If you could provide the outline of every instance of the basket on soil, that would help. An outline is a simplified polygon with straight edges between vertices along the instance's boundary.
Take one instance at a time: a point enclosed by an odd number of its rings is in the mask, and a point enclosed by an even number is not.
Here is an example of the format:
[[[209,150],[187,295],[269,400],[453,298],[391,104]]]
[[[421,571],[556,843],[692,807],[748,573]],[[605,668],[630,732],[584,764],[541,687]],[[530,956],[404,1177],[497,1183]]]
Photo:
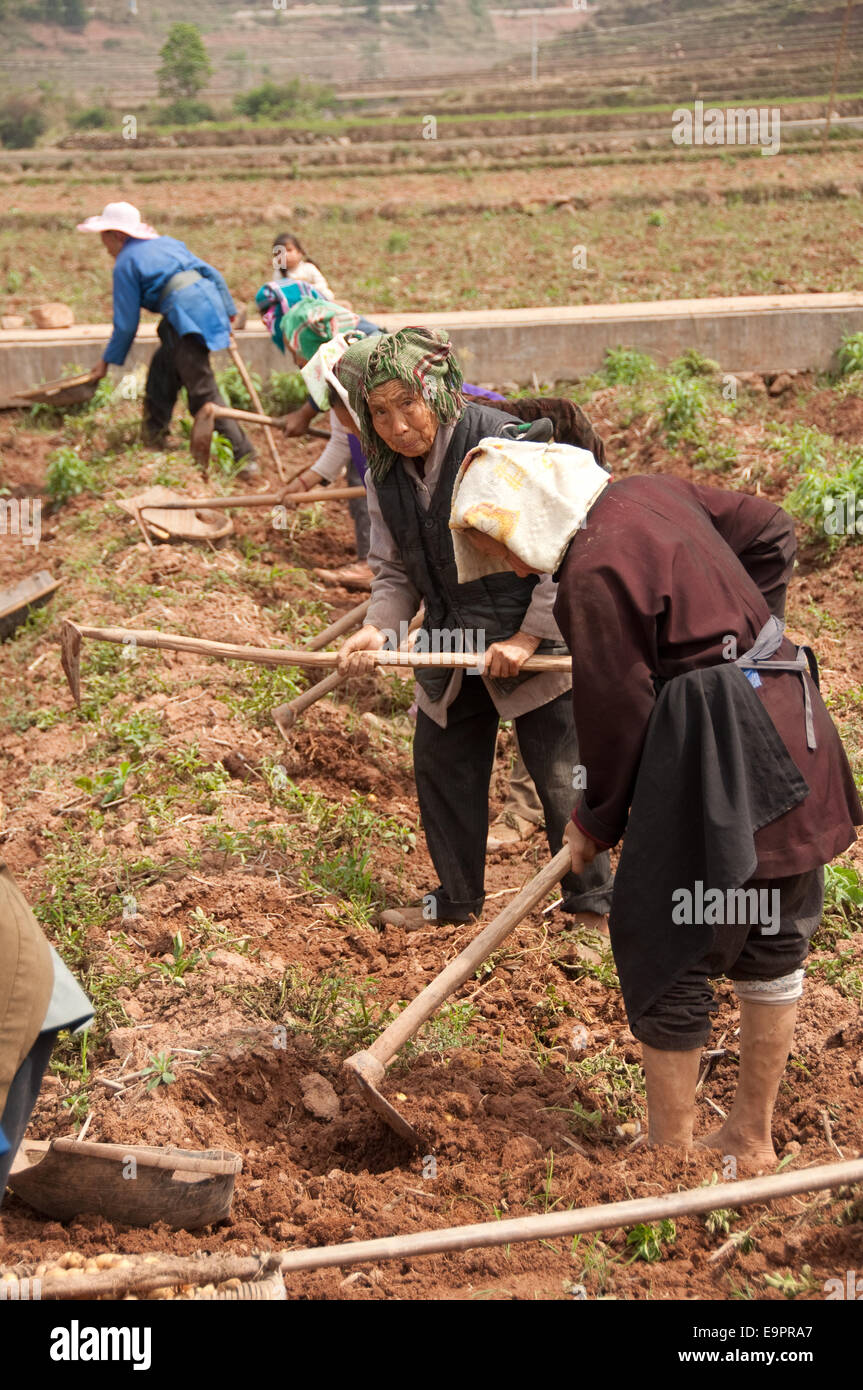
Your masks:
[[[79,375],[63,378],[41,384],[15,393],[14,399],[30,405],[39,403],[57,406],[80,404],[90,400],[95,393],[100,380],[90,371]]]
[[[230,1211],[236,1175],[242,1170],[242,1159],[238,1154],[223,1149],[198,1152],[133,1144],[126,1146],[62,1138],[52,1141],[23,1141],[7,1183],[18,1196],[41,1213],[65,1222],[85,1213],[101,1215],[114,1222],[143,1227],[161,1221],[175,1229],[194,1229],[226,1219]]]

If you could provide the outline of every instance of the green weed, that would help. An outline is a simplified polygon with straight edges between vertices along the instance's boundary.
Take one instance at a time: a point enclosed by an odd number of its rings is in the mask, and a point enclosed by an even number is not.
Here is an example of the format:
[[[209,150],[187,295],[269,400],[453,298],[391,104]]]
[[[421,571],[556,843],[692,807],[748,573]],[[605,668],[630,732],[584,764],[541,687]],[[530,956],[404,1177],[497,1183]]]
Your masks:
[[[655,364],[650,357],[631,348],[621,347],[606,350],[602,371],[605,382],[609,385],[633,385],[655,371]]]
[[[663,1255],[663,1246],[673,1244],[676,1239],[676,1226],[672,1220],[664,1219],[657,1225],[641,1223],[632,1228],[626,1235],[626,1246],[633,1250],[632,1258],[626,1263],[631,1263],[639,1259],[649,1263],[661,1260]]]
[[[46,482],[48,493],[55,502],[61,504],[86,491],[94,491],[96,486],[92,468],[81,458],[77,447],[62,446],[50,454],[47,461]]]

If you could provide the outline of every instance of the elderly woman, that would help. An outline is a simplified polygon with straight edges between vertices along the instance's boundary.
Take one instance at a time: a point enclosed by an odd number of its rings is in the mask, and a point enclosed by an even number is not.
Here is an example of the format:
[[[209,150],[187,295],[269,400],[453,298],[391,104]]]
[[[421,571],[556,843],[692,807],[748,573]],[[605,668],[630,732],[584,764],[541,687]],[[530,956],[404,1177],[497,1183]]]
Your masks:
[[[514,719],[521,752],[541,798],[550,845],[559,847],[571,804],[571,789],[580,764],[569,700],[568,673],[521,674],[523,663],[535,651],[563,650],[552,612],[556,589],[550,577],[520,578],[503,575],[461,584],[456,575],[449,521],[452,486],[464,455],[484,436],[526,428],[501,411],[463,400],[461,374],[446,334],[413,328],[351,346],[334,367],[358,419],[368,464],[366,479],[371,527],[369,561],[374,576],[366,625],[343,645],[340,667],[348,675],[368,668],[368,653],[381,649],[424,605],[428,644],[485,651],[483,675],[435,669],[419,670],[414,764],[418,796],[429,851],[440,882],[422,905],[383,914],[382,921],[411,929],[439,921],[465,921],[482,910],[490,777],[500,719]],[[583,873],[566,876],[564,910],[596,926],[610,906],[611,877],[607,855],[600,855]],[[532,431],[549,436],[550,423],[542,420]]]
[[[809,940],[822,915],[823,866],[852,843],[863,814],[842,745],[817,688],[815,659],[783,637],[785,596],[796,548],[791,520],[765,499],[707,488],[666,477],[628,477],[611,485],[586,452],[489,440],[466,458],[454,486],[451,520],[460,582],[553,571],[559,583],[554,613],[572,652],[574,672],[590,672],[589,679],[573,679],[573,706],[587,783],[566,832],[576,872],[626,835],[616,878],[610,932],[631,1030],[643,1046],[650,1142],[686,1147],[692,1142],[697,1075],[714,1005],[708,978],[724,974],[732,980],[740,1005],[740,1062],[737,1093],[725,1124],[702,1143],[760,1166],[775,1163],[770,1121],[792,1039]]]

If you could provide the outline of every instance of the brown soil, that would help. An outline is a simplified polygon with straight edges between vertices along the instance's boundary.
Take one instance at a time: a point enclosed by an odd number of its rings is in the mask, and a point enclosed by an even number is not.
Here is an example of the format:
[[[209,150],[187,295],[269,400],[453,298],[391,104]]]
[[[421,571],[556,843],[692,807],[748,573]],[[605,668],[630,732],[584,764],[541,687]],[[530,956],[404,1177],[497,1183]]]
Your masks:
[[[392,1070],[384,1089],[428,1138],[428,1153],[411,1156],[345,1080],[340,1059],[358,1045],[345,1030],[313,1035],[307,1013],[279,986],[293,967],[311,982],[344,978],[356,984],[372,1017],[417,993],[470,938],[463,928],[380,930],[354,919],[336,894],[312,893],[302,877],[305,828],[267,795],[259,770],[272,758],[302,789],[346,808],[359,790],[380,815],[416,828],[418,816],[402,713],[390,720],[394,685],[369,680],[342,702],[313,706],[286,747],[269,723],[237,715],[229,702],[246,680],[234,669],[167,653],[144,653],[142,677],[161,676],[163,690],[114,695],[95,726],[76,717],[58,664],[57,631],[62,614],[255,642],[285,641],[278,617],[286,604],[317,598],[344,612],[357,597],[318,585],[310,571],[353,554],[347,513],[333,505],[320,529],[280,537],[258,513],[236,514],[236,536],[217,553],[185,545],[148,552],[114,507],[81,496],[46,518],[43,544],[35,555],[0,547],[0,583],[44,567],[66,578],[43,626],[0,649],[4,684],[62,717],[0,735],[0,795],[6,808],[2,852],[32,903],[45,899],[46,856],[79,835],[93,853],[107,855],[93,881],[104,898],[122,884],[123,869],[149,854],[159,871],[136,880],[135,922],[82,923],[86,958],[109,972],[119,960],[132,968],[90,1061],[88,1139],[237,1149],[244,1157],[230,1221],[203,1232],[128,1229],[88,1215],[66,1226],[40,1217],[12,1196],[0,1216],[0,1260],[9,1265],[52,1259],[65,1250],[242,1253],[367,1238],[656,1194],[708,1183],[720,1167],[717,1155],[680,1156],[632,1145],[644,1109],[636,1068],[641,1053],[628,1030],[617,985],[586,966],[561,915],[534,913],[457,998],[477,1011],[453,1041],[426,1033],[433,1046]],[[552,1246],[535,1244],[292,1277],[288,1296],[307,1299],[557,1299],[580,1281],[590,1297],[727,1299],[740,1287],[759,1299],[783,1297],[763,1276],[812,1269],[803,1297],[822,1298],[824,1280],[863,1266],[859,1197],[845,1190],[748,1209],[730,1230],[753,1235],[748,1252],[727,1247],[728,1231],[684,1218],[657,1263],[633,1262],[621,1231]],[[777,1149],[795,1168],[855,1155],[863,1149],[863,1031],[859,1005],[814,972],[804,995],[794,1053],[780,1090],[775,1126]],[[55,812],[80,795],[74,779],[105,764],[107,721],[129,711],[161,713],[164,733],[154,764],[194,741],[208,767],[229,759],[233,779],[216,800],[225,824],[237,829],[288,823],[297,844],[243,855],[205,840],[215,815],[190,794],[154,832],[131,779],[125,802],[99,816]],[[820,651],[828,696],[839,704],[863,679],[859,551],[850,546],[827,567],[808,551],[793,587],[790,623]],[[763,413],[852,432],[862,406],[799,380],[792,395],[742,411],[735,428],[742,460],[761,460],[760,490],[779,501],[790,485],[763,447]],[[696,476],[684,454],[671,454],[642,420],[623,426],[611,391],[589,405],[617,468]],[[698,1111],[699,1133],[718,1123],[707,1100],[727,1110],[737,1072],[737,1013],[730,988],[721,984],[714,1037],[727,1049],[709,1070]],[[373,870],[391,902],[415,899],[434,882],[421,833],[414,849],[376,842]],[[1,432],[7,484],[18,495],[42,488],[45,456],[58,440],[18,424]],[[537,838],[525,849],[490,858],[486,920],[547,857]],[[30,1130],[38,1138],[75,1132],[69,1106],[80,1083],[57,1074],[46,1081]],[[143,1078],[118,1095],[91,1080],[139,1071],[162,1051],[173,1055],[176,1081],[147,1090]],[[175,982],[165,972],[176,932],[211,958]],[[86,515],[99,519],[92,566],[74,565],[80,546],[95,544]],[[124,493],[152,478],[140,460],[123,480]],[[198,909],[218,926],[218,938],[205,938],[190,915]],[[85,646],[83,691],[95,681],[93,648]],[[492,810],[500,807],[506,772],[498,760]],[[177,863],[192,845],[203,850],[194,870]],[[839,942],[861,965],[860,935]],[[113,574],[118,587],[93,589],[103,543],[100,582]],[[244,562],[240,546],[258,546],[253,566]],[[315,447],[291,443],[292,461]],[[613,1072],[582,1067],[605,1057]]]

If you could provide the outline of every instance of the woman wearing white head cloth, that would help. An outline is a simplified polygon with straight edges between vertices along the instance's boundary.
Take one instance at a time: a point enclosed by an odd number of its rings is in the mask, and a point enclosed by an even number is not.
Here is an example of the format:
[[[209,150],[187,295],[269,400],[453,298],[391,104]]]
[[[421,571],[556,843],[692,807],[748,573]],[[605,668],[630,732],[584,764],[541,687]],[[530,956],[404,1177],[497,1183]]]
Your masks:
[[[707,979],[725,973],[733,982],[740,1005],[740,1067],[737,1093],[726,1123],[700,1142],[760,1167],[775,1163],[770,1123],[794,1028],[809,939],[821,917],[824,864],[852,844],[863,814],[843,748],[817,688],[817,664],[783,636],[785,596],[797,549],[791,519],[763,498],[705,488],[668,477],[630,477],[609,485],[583,450],[485,441],[465,459],[454,489],[451,522],[460,578],[473,578],[503,566],[523,575],[552,569],[559,583],[554,615],[573,655],[573,707],[586,784],[566,832],[575,871],[624,837],[609,926],[630,1026],[643,1047],[651,1143],[686,1147],[692,1142],[696,1081],[715,1006]]]

